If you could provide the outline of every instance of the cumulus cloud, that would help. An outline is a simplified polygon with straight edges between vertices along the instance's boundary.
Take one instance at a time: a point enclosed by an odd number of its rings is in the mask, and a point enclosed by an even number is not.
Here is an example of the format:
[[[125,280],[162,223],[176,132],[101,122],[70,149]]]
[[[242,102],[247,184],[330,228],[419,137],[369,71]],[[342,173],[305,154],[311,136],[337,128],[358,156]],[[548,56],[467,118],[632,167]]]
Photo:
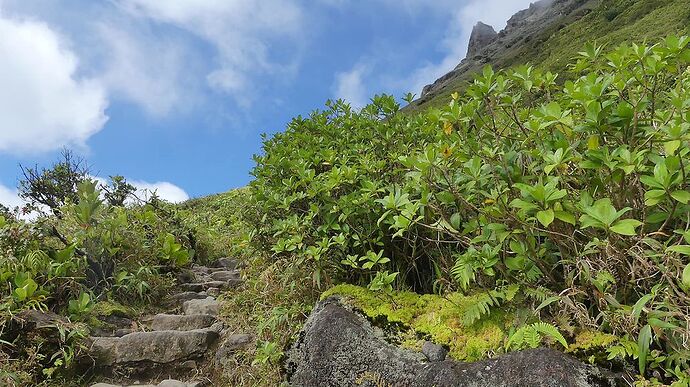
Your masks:
[[[148,113],[158,117],[165,116],[173,110],[187,104],[192,87],[188,85],[185,69],[190,70],[190,56],[183,44],[172,39],[168,39],[153,35],[150,31],[139,27],[127,20],[120,20],[103,22],[98,26],[97,33],[102,43],[104,58],[103,72],[98,76],[110,93],[136,103]]]
[[[288,75],[294,72],[297,59],[295,54],[298,49],[303,20],[302,9],[294,1],[272,0],[257,1],[249,0],[220,1],[216,0],[183,0],[179,1],[159,0],[119,0],[118,5],[131,14],[160,23],[165,23],[187,31],[211,44],[217,53],[217,68],[208,74],[207,81],[212,88],[225,92],[234,97],[241,105],[248,105],[251,101],[252,81],[255,77],[265,75]],[[284,52],[283,58],[275,53]]]
[[[25,203],[19,198],[17,190],[0,184],[0,204],[12,209],[16,207],[21,206]]]
[[[108,104],[105,91],[101,84],[94,79],[77,78],[78,60],[62,38],[46,24],[31,20],[20,20],[4,17],[0,10],[0,89],[0,151],[14,154],[45,152],[65,146],[84,146],[86,140],[101,129],[107,120],[105,110]]]
[[[341,98],[350,103],[355,108],[362,108],[367,104],[368,98],[368,94],[366,86],[364,84],[363,77],[367,74],[369,70],[367,66],[359,64],[350,70],[345,72],[337,73],[335,77],[335,82],[333,87],[333,91],[335,98]]]
[[[151,183],[143,181],[138,181],[129,181],[137,190],[137,196],[142,199],[149,198],[154,191],[158,196],[160,198],[173,203],[177,203],[185,201],[189,199],[189,195],[181,188],[169,182],[161,182]]]

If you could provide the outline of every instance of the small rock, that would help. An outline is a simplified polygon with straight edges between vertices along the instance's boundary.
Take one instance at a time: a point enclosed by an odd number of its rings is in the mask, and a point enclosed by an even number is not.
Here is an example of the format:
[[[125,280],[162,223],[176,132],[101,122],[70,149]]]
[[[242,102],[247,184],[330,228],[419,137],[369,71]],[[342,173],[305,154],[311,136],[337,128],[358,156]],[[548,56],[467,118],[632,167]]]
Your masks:
[[[130,328],[121,328],[114,331],[113,334],[114,337],[121,337],[134,332],[134,330]]]
[[[240,279],[239,273],[235,271],[219,271],[211,274],[210,277],[215,281],[219,281],[226,282],[238,280]]]
[[[235,286],[235,284],[230,282],[220,281],[208,281],[206,282],[193,283],[183,284],[180,286],[183,290],[194,292],[200,292],[213,287],[218,288],[227,288],[230,286]]]
[[[171,330],[184,331],[207,328],[213,324],[215,320],[215,317],[209,314],[179,315],[159,314],[153,317],[151,324],[151,329],[155,331],[162,331]]]
[[[235,334],[227,337],[223,343],[219,347],[216,352],[215,358],[218,365],[222,365],[227,358],[228,358],[230,354],[236,351],[247,347],[254,341],[254,337],[249,334]]]
[[[187,387],[187,384],[176,380],[168,379],[167,379],[158,384],[158,387]]]
[[[212,287],[212,288],[207,289],[206,293],[207,293],[208,296],[216,297],[220,295],[220,290],[221,289]]]
[[[192,370],[197,368],[197,364],[196,361],[192,360],[188,360],[188,361],[183,362],[180,366],[181,369]]]
[[[444,361],[447,354],[447,350],[441,346],[433,343],[429,341],[425,341],[422,347],[421,351],[427,358],[431,362],[437,362]]]
[[[207,297],[206,299],[198,300],[190,300],[183,303],[182,309],[185,315],[205,314],[215,316],[217,316],[220,310],[220,303],[212,297]]]
[[[215,267],[219,268],[223,268],[232,270],[236,269],[240,266],[240,262],[236,259],[228,258],[219,258],[214,264]]]
[[[205,295],[201,295],[198,293],[194,291],[187,291],[173,295],[168,298],[168,302],[172,304],[175,304],[184,302],[189,300],[198,299],[202,299],[206,297]]]

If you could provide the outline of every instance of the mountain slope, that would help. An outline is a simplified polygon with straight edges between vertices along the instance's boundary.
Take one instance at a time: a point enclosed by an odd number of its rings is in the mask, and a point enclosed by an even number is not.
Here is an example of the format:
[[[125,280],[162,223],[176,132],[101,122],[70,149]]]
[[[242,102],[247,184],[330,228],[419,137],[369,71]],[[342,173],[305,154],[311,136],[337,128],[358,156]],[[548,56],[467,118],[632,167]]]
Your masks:
[[[469,54],[456,68],[433,83],[425,87],[421,97],[409,107],[414,110],[445,103],[452,92],[463,88],[483,66],[489,64],[497,68],[504,68],[519,64],[530,63],[563,74],[568,60],[588,42],[594,41],[611,47],[627,41],[655,41],[670,34],[690,34],[690,9],[686,0],[543,0],[516,14],[507,22],[507,27],[486,43],[481,41],[478,48],[476,39],[471,40]],[[480,23],[474,29],[485,29],[485,25]],[[477,35],[486,38],[486,33]]]

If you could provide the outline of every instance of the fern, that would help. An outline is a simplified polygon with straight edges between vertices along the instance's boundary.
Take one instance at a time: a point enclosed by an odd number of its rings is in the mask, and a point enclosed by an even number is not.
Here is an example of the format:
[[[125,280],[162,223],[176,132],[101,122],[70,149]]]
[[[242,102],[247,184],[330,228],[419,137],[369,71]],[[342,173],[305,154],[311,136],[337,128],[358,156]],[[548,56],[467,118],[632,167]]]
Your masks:
[[[490,308],[500,306],[503,301],[511,301],[520,289],[520,285],[514,284],[489,291],[489,292],[478,294],[475,302],[467,307],[463,315],[463,325],[468,326],[473,324],[484,316],[490,314]]]
[[[464,259],[464,256],[459,256],[455,264],[452,268],[450,273],[454,280],[460,285],[462,289],[467,289],[471,282],[475,281],[475,273],[471,263]]]
[[[490,307],[495,306],[499,306],[500,304],[499,300],[492,295],[491,292],[486,293],[478,294],[476,302],[466,308],[463,317],[463,323],[465,326],[469,326],[473,324],[477,321],[481,319],[481,317],[490,313]]]
[[[523,326],[521,327],[511,336],[506,344],[506,350],[513,349],[521,349],[525,347],[534,348],[538,347],[541,343],[544,337],[557,341],[566,348],[568,347],[567,342],[563,336],[556,327],[551,324],[543,322],[537,322],[532,324]]]

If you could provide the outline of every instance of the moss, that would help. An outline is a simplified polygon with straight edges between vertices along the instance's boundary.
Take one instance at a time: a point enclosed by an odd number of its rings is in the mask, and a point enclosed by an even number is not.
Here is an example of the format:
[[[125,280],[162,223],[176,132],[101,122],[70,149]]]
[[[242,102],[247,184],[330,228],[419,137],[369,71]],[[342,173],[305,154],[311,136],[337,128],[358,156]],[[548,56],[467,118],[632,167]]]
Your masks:
[[[496,311],[475,324],[466,327],[461,320],[466,307],[474,303],[474,297],[455,293],[449,294],[443,297],[436,295],[420,295],[410,292],[376,293],[361,287],[346,284],[337,286],[323,293],[321,299],[334,295],[341,296],[346,303],[361,311],[370,319],[389,328],[393,325],[398,331],[396,341],[403,347],[417,350],[421,347],[422,339],[428,339],[449,349],[449,356],[462,361],[474,361],[486,358],[491,354],[502,351],[502,345],[506,337],[507,318],[505,312]]]
[[[135,311],[131,308],[124,306],[119,303],[111,301],[100,301],[94,305],[92,312],[93,316],[106,317],[112,316],[125,317],[132,317],[136,315]]]
[[[580,333],[575,336],[575,342],[569,345],[568,352],[588,352],[593,350],[600,351],[609,347],[618,342],[618,337],[614,335],[604,333],[596,331],[587,330]]]

